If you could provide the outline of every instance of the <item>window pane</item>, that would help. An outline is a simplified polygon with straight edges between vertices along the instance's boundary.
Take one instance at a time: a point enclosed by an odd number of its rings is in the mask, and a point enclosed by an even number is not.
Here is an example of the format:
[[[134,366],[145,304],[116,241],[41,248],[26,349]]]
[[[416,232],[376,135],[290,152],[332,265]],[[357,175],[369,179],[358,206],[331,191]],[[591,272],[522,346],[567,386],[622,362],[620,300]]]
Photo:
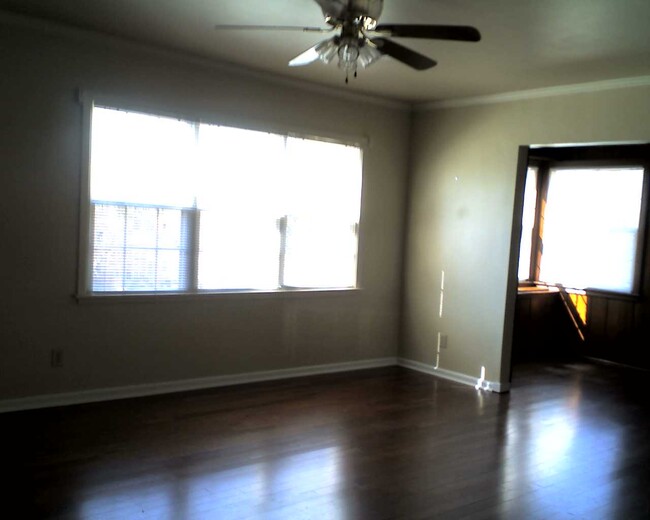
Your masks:
[[[171,291],[178,290],[184,288],[184,279],[185,275],[184,262],[184,256],[181,255],[181,251],[175,250],[157,250],[156,283],[156,290]]]
[[[285,140],[283,136],[265,133],[201,124],[199,134],[200,163],[199,188],[197,194],[197,204],[201,209],[218,210],[225,214],[244,213],[252,218],[262,217],[277,219],[282,213],[282,195],[285,183]]]
[[[291,252],[287,250],[283,273],[285,284],[301,287],[355,286],[356,280],[356,234],[354,230],[359,218],[361,190],[361,154],[358,148],[334,143],[294,138],[230,128],[201,125],[199,134],[201,155],[200,193],[198,199],[201,212],[199,268],[199,289],[277,288],[280,280],[280,235],[275,222],[286,216],[305,222],[339,220],[345,224],[311,227],[304,232],[294,226],[291,242]]]
[[[157,240],[157,224],[158,208],[128,207],[126,217],[126,247],[156,248]]]
[[[228,214],[216,211],[201,211],[198,268],[198,289],[274,289],[278,287],[280,254],[280,237],[276,219],[262,218],[244,214]]]
[[[101,248],[112,247],[122,248],[124,246],[125,234],[126,210],[125,206],[94,205],[94,241],[95,247]]]
[[[158,211],[157,239],[159,248],[177,249],[181,249],[185,248],[185,234],[183,218],[183,212],[179,210],[164,209]]]
[[[126,249],[125,255],[124,291],[152,291],[156,289],[156,251],[147,249]]]
[[[195,124],[170,118],[98,107],[94,107],[92,119],[91,167],[91,199],[97,201],[131,203],[146,205],[189,207],[193,205],[195,188],[192,174],[195,168],[192,163],[195,155]]]
[[[362,174],[362,157],[360,148],[333,143],[296,138],[287,138],[287,184],[285,196],[285,210],[287,215],[304,216],[310,215],[316,217],[323,218],[327,215],[334,215],[338,218],[352,222],[359,222]]]
[[[322,219],[290,217],[287,220],[287,229],[284,285],[290,287],[320,288],[335,287],[354,287],[356,283],[356,273],[357,237],[354,224],[334,219]]]
[[[532,248],[532,235],[535,223],[537,192],[537,168],[529,167],[527,171],[524,196],[524,202],[522,218],[522,232],[520,244],[520,251],[518,273],[518,277],[520,281],[529,279],[530,275],[530,267]]]
[[[291,287],[322,288],[329,287],[356,287],[357,251],[357,240],[356,227],[359,221],[362,180],[362,157],[360,148],[333,143],[289,137],[287,141],[287,189],[285,193],[287,224],[284,285]]]
[[[96,292],[147,291],[174,291],[187,289],[187,224],[182,210],[102,204],[94,206],[94,245],[91,289]]]
[[[577,288],[593,288],[623,292],[632,292],[643,180],[643,168],[610,168],[606,169],[551,169],[544,224],[544,247],[540,270],[541,280]]]
[[[92,291],[123,291],[124,253],[124,242],[126,226],[126,207],[120,206],[94,205],[93,209],[94,219],[93,225],[94,231],[93,237],[94,249],[93,254]]]
[[[122,291],[124,286],[123,283],[124,261],[124,251],[122,248],[118,249],[109,249],[95,248],[93,256],[92,290],[97,292],[110,291]]]

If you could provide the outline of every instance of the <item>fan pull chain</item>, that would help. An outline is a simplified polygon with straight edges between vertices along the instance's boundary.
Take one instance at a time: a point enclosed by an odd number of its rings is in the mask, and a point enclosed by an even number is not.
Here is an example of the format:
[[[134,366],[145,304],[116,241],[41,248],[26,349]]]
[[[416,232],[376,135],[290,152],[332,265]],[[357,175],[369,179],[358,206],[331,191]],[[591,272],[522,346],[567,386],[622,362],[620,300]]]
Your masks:
[[[346,71],[345,83],[348,84],[349,82],[349,72]],[[357,72],[355,69],[353,76],[355,78],[357,78]]]

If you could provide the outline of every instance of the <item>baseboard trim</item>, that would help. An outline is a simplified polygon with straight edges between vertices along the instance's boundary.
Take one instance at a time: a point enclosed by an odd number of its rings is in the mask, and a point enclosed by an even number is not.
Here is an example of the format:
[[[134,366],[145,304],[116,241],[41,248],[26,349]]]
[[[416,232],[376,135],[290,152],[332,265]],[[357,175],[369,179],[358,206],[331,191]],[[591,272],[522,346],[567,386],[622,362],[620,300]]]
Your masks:
[[[479,389],[487,390],[498,393],[508,392],[510,387],[509,383],[504,384],[494,381],[484,380],[462,373],[440,368],[420,362],[403,358],[398,358],[396,363],[400,366],[452,381],[470,386]]]
[[[0,401],[0,413],[53,407],[147,396],[211,388],[313,375],[359,370],[397,365],[397,358],[393,357],[378,358],[338,363],[316,365],[274,370],[173,381],[97,389],[74,392],[40,395]]]
[[[0,413],[37,409],[148,396],[179,392],[212,388],[306,376],[393,366],[397,365],[451,381],[498,393],[508,392],[511,385],[481,379],[465,374],[436,367],[406,358],[385,357],[355,361],[297,367],[292,368],[172,381],[87,390],[82,391],[41,395],[12,399],[0,400]]]
[[[650,368],[643,367],[626,364],[601,358],[594,357],[588,356],[583,356],[585,359],[595,363],[612,366],[624,369],[634,370],[637,371],[650,372]]]

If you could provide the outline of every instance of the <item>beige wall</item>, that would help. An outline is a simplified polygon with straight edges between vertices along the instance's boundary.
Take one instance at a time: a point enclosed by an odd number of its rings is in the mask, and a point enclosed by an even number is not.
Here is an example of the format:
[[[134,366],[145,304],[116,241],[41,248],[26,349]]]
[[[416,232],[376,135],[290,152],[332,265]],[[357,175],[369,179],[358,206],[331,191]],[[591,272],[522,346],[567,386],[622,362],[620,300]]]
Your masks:
[[[650,87],[646,86],[512,102],[422,111],[415,116],[406,261],[405,266],[404,333],[400,356],[431,365],[436,363],[437,332],[448,334],[448,348],[440,352],[439,368],[476,377],[480,375],[481,366],[485,366],[487,380],[508,382],[509,339],[504,330],[509,257],[518,149],[518,145],[537,144],[650,140]],[[439,317],[440,277],[445,270],[444,315]],[[501,369],[502,348],[505,344],[506,362]]]
[[[0,238],[2,244],[0,318],[0,399],[130,385],[395,356],[397,351],[403,224],[410,113],[403,107],[378,104],[354,98],[341,98],[261,79],[257,76],[102,39],[62,34],[58,30],[36,31],[19,25],[0,28],[0,98],[2,133],[0,140]],[[78,304],[73,298],[76,286],[81,146],[81,108],[75,97],[78,88],[180,113],[197,114],[229,124],[299,130],[320,134],[366,137],[370,143],[365,155],[360,255],[360,291],[324,294],[256,296],[228,295],[194,301],[126,302]],[[55,369],[48,366],[51,348],[64,349],[64,367]]]
[[[0,30],[0,119],[3,128],[0,143],[0,239],[4,249],[0,259],[0,400],[18,397],[396,356],[435,365],[437,331],[449,335],[448,349],[442,351],[439,367],[475,377],[485,365],[489,381],[507,381],[507,371],[501,369],[517,148],[521,144],[650,140],[650,88],[642,87],[479,106],[422,111],[412,118],[406,109],[301,89],[243,72],[102,39],[9,25]],[[78,88],[165,110],[200,115],[228,124],[298,130],[322,134],[366,137],[360,264],[361,292],[268,296],[228,295],[194,301],[75,303],[81,147],[81,108],[75,97]],[[402,249],[409,149],[411,165],[407,255],[403,270]],[[64,349],[64,368],[49,368],[49,353],[52,348]],[[444,315],[438,318],[441,270],[446,272]],[[403,338],[399,342],[400,290],[404,272]]]

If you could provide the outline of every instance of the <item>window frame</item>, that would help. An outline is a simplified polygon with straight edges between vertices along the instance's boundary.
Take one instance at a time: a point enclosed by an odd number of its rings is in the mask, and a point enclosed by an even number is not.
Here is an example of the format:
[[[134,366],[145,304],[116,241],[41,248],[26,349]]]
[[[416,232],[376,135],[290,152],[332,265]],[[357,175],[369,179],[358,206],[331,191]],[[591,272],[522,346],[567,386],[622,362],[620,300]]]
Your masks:
[[[187,114],[193,111],[172,111],[147,103],[127,102],[113,96],[104,96],[78,90],[78,101],[81,107],[81,152],[78,241],[77,288],[74,297],[78,302],[101,301],[164,301],[201,299],[236,295],[262,297],[321,295],[362,291],[361,249],[366,171],[364,158],[370,145],[368,137],[343,134],[335,134],[299,128],[289,129],[257,122],[248,124],[235,123],[217,114],[206,113],[204,118]],[[91,218],[93,206],[90,195],[92,124],[92,115],[95,107],[99,107],[183,120],[191,123],[217,125],[244,130],[270,133],[289,138],[306,139],[357,147],[362,155],[361,167],[360,214],[354,230],[357,242],[356,283],[354,287],[294,287],[282,285],[272,289],[199,289],[197,284],[190,284],[187,289],[175,291],[92,291],[92,236],[94,223]],[[199,234],[200,226],[199,220],[200,208],[187,211],[193,221],[189,247],[188,266],[195,280],[198,267]],[[285,239],[281,222],[280,229],[283,244]],[[277,280],[282,283],[281,275]],[[287,220],[281,216],[280,221]]]
[[[539,231],[540,223],[538,217],[538,211],[541,203],[540,198],[541,186],[541,170],[544,166],[538,161],[532,160],[527,164],[526,171],[526,177],[524,180],[524,197],[527,184],[527,177],[531,169],[535,170],[536,181],[535,192],[535,205],[533,215],[533,227],[531,231],[530,254],[528,264],[528,277],[525,279],[519,279],[519,268],[517,273],[519,286],[533,286],[537,278],[534,274],[537,263],[537,252],[539,249]],[[520,236],[520,242],[519,255],[521,255],[521,244],[523,240],[523,236]],[[522,206],[522,213],[525,206],[525,199]],[[522,235],[525,231],[522,225]],[[522,224],[523,222],[523,212],[522,214]]]
[[[641,296],[641,291],[643,284],[643,267],[646,255],[650,193],[650,170],[649,145],[642,144],[638,145],[611,145],[575,147],[561,147],[554,149],[530,149],[528,167],[534,166],[538,168],[537,189],[537,201],[535,211],[535,223],[530,262],[529,279],[518,282],[520,286],[546,283],[539,280],[541,260],[543,253],[543,239],[540,229],[549,187],[551,169],[594,168],[624,168],[635,167],[643,169],[643,181],[641,197],[639,224],[636,243],[632,290],[628,292],[591,288],[583,289],[587,295],[597,295],[625,299],[638,300]],[[611,158],[607,158],[607,152],[611,152]]]

